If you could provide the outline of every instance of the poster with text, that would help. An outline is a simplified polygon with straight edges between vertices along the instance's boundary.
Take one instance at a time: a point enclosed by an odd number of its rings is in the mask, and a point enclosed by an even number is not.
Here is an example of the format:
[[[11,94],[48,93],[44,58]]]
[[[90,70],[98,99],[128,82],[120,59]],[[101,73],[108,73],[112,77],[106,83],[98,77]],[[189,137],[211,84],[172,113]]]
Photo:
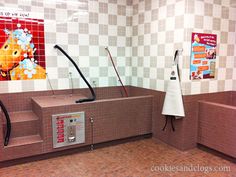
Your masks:
[[[217,35],[213,34],[196,33],[192,33],[191,59],[190,66],[190,79],[194,80],[197,79],[203,79],[214,78],[215,76],[216,49],[217,39]]]
[[[44,20],[42,14],[30,13],[22,11],[7,11],[0,10],[0,81],[9,80],[23,80],[44,79],[46,78],[45,61]]]

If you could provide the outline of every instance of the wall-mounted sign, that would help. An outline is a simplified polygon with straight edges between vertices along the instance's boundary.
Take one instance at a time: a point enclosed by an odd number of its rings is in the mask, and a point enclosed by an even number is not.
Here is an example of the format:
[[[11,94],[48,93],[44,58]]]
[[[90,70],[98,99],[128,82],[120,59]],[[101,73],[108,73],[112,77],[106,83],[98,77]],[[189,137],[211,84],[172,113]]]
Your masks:
[[[215,71],[216,53],[217,35],[213,34],[196,33],[192,33],[192,46],[191,53],[190,72],[190,79],[194,80],[195,79],[199,79],[214,78],[215,76]]]
[[[0,81],[5,80],[23,80],[42,79],[46,78],[45,62],[44,29],[44,23],[43,16],[39,14],[20,11],[21,12],[13,11],[6,11],[0,10]]]

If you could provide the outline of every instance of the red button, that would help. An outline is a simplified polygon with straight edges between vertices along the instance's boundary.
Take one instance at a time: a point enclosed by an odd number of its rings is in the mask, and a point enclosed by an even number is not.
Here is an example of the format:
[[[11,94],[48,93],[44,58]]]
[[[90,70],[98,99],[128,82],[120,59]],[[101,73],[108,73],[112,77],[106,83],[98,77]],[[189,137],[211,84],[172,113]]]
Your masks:
[[[57,129],[62,128],[64,128],[64,124],[59,124],[58,126],[57,124]]]
[[[57,143],[63,143],[64,141],[64,139],[61,139],[57,140]]]
[[[64,129],[57,129],[57,133],[64,133]]]
[[[57,124],[64,124],[64,120],[59,120],[58,119]]]
[[[58,134],[57,139],[59,139],[63,138],[64,140],[64,134]]]

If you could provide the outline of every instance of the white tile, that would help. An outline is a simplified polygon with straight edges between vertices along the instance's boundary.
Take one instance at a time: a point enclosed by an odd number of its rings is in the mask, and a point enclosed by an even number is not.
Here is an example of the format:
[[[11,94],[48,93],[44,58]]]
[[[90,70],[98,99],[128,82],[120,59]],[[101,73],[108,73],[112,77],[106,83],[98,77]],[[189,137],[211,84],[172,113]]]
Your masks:
[[[57,32],[56,35],[56,40],[57,44],[64,45],[68,45],[68,34],[66,33],[61,33]]]
[[[225,91],[232,91],[233,85],[233,80],[225,80]]]
[[[66,22],[68,17],[67,16],[67,10],[65,9],[59,9],[57,8],[55,13],[56,17],[56,21],[59,22]]]
[[[108,46],[108,36],[102,35],[100,35],[98,39],[99,45],[102,46]],[[123,41],[122,40],[122,42],[123,42]]]
[[[185,14],[185,1],[181,0],[183,1],[176,2],[175,5],[175,16],[177,16]]]
[[[144,15],[144,22],[146,23],[150,23],[151,21],[151,11],[146,11]]]
[[[108,6],[108,14],[110,14],[117,15],[118,11],[117,13],[117,4],[115,4],[109,3]]]
[[[89,35],[87,34],[79,34],[79,38],[78,39],[79,45],[83,45],[88,46],[89,44]]]
[[[160,91],[164,91],[164,80],[157,80],[157,84],[156,89]]]
[[[22,92],[22,82],[20,81],[5,81],[8,82],[8,92],[11,93]]]
[[[203,29],[212,30],[213,28],[213,18],[208,16],[204,16],[204,18]]]
[[[158,18],[159,20],[164,19],[165,19],[167,15],[167,11],[166,6],[162,6],[164,7],[159,7],[158,12]]]
[[[143,77],[144,73],[143,72],[143,67],[137,67],[137,76],[139,77]]]
[[[98,20],[99,24],[106,24],[104,25],[108,24],[108,15],[107,14],[103,14],[99,13],[98,16]]]
[[[209,83],[209,93],[217,92],[217,80],[210,80]]]
[[[69,79],[67,78],[62,78],[58,79],[58,89],[69,89]]]
[[[40,91],[47,90],[47,80],[45,79],[41,79],[43,80],[36,80],[32,81],[34,82],[34,87],[35,91]]]
[[[229,10],[229,19],[232,20],[236,20],[236,8],[234,8],[230,7]]]
[[[96,46],[89,46],[89,55],[92,56],[97,56],[95,57],[99,56],[99,48]]]
[[[122,16],[118,15],[117,18],[117,25],[120,26],[126,26],[126,16]],[[108,23],[109,22],[105,23],[108,24]],[[108,19],[107,16],[106,18]]]
[[[44,30],[47,32],[54,32],[55,34],[56,28],[56,22],[52,20],[45,20],[44,23]]]
[[[201,93],[200,89],[201,91],[201,82],[199,81],[192,81],[191,86],[191,93],[192,95],[196,94],[200,94]]]
[[[47,73],[49,78],[52,79],[57,79],[58,77],[58,68],[56,67],[47,67]]]
[[[157,75],[157,69],[155,68],[150,68],[150,79],[156,79]]]
[[[235,46],[236,37],[235,32],[228,32],[228,44],[234,44]]]
[[[178,29],[174,31],[174,42],[183,42],[184,40],[184,30],[182,29]]]
[[[217,76],[217,80],[225,80],[226,76],[226,69],[224,68],[218,68]]]
[[[165,57],[163,56],[158,56],[157,59],[157,68],[165,68]]]
[[[144,45],[146,45],[150,46],[151,42],[151,35],[149,34],[145,34],[144,37]]]
[[[69,67],[69,65],[70,61],[63,55],[64,56],[57,56],[57,66],[54,67]]]
[[[221,5],[213,4],[213,17],[220,18],[221,18]]]
[[[88,26],[89,32],[89,34],[99,35],[99,28],[98,24],[91,24],[91,22]]]
[[[168,17],[167,19],[166,17],[166,21],[165,25],[167,32],[169,30],[174,31],[175,27],[175,17]],[[157,30],[158,32],[158,29]]]
[[[157,45],[154,45],[150,46],[150,56],[157,56],[157,51],[158,53],[157,49]]]
[[[143,86],[144,88],[148,88],[149,90],[150,83],[150,79],[148,78],[143,78]]]

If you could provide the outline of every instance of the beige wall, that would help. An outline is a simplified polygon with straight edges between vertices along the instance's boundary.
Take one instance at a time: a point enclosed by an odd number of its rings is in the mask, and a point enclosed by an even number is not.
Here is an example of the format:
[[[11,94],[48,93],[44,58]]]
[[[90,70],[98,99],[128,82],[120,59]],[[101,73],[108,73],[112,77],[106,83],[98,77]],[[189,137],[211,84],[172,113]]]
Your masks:
[[[236,88],[236,26],[236,8],[232,8],[229,1],[211,0],[199,1],[201,0],[181,0],[167,1],[147,0],[143,1],[133,0],[133,23],[132,27],[133,31],[132,42],[132,85],[156,90],[165,91],[170,71],[171,64],[173,60],[174,51],[177,49],[183,49],[182,57],[180,57],[180,64],[183,94],[188,95],[232,90]],[[191,32],[212,33],[217,35],[217,42],[216,79],[206,79],[199,81],[193,81],[189,80],[190,68],[191,38]]]
[[[180,59],[180,65],[183,94],[188,95],[232,90],[236,90],[236,8],[230,7],[230,0],[174,0],[170,1],[162,0],[115,0],[93,1],[75,0],[73,4],[63,0],[58,3],[54,1],[38,0],[4,0],[0,2],[0,8],[4,9],[9,8],[19,9],[32,12],[40,12],[44,14],[45,23],[46,57],[46,68],[52,83],[53,89],[66,89],[71,87],[70,81],[68,76],[71,71],[75,88],[81,88],[86,87],[84,83],[71,65],[64,56],[58,54],[52,47],[56,43],[62,45],[77,62],[90,82],[94,82],[97,87],[120,85],[118,81],[105,51],[104,47],[108,45],[117,64],[120,75],[125,84],[162,91],[166,91],[167,81],[169,76],[175,49],[183,49],[183,53]],[[217,34],[218,46],[216,69],[216,78],[197,81],[190,81],[189,76],[191,41],[191,32],[201,32]],[[50,89],[47,80],[36,80],[34,81],[5,81],[0,84],[0,93],[42,90],[46,90]]]

